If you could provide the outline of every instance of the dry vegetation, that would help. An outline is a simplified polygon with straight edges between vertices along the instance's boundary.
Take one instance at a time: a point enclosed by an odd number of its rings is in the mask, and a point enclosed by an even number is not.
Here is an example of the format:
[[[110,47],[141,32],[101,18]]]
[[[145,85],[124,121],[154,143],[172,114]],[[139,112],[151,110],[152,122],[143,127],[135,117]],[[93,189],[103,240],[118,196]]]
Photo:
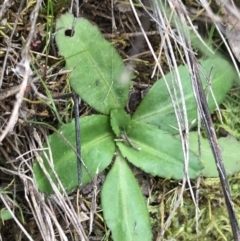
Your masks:
[[[80,1],[79,6],[73,1],[38,1],[34,0],[24,1],[2,1],[0,12],[0,123],[1,128],[0,147],[0,240],[44,240],[48,241],[57,240],[111,240],[110,234],[103,219],[99,200],[96,201],[97,206],[93,222],[93,232],[89,234],[90,218],[92,198],[92,185],[66,196],[56,193],[56,195],[48,196],[38,192],[32,173],[32,163],[47,137],[52,131],[49,126],[58,127],[61,123],[69,121],[73,115],[73,102],[68,96],[71,91],[68,80],[68,73],[64,72],[64,64],[54,41],[54,22],[62,13],[69,11],[88,19],[97,26],[108,40],[113,42],[126,63],[131,65],[136,76],[130,97],[129,105],[130,111],[134,111],[140,100],[142,91],[148,88],[161,74],[157,71],[151,76],[156,64],[152,53],[160,54],[162,71],[166,73],[173,67],[169,65],[169,55],[166,51],[164,39],[169,35],[172,44],[176,45],[174,26],[167,26],[168,31],[163,31],[164,26],[156,27],[155,21],[148,16],[141,5],[137,4],[135,8],[143,26],[141,31],[129,1],[92,0]],[[199,213],[193,203],[187,184],[181,197],[182,185],[176,181],[166,180],[151,177],[135,169],[136,176],[148,201],[148,206],[151,217],[154,240],[160,240],[161,231],[165,230],[164,240],[227,240],[231,240],[232,233],[219,181],[200,179],[192,183],[193,190],[197,195]],[[196,0],[184,1],[188,16],[193,20],[193,24],[202,36],[211,40],[213,45],[218,46],[222,41],[218,33],[211,34],[212,21],[219,25],[223,19],[209,11],[218,12],[218,5],[214,4],[206,11]],[[236,207],[240,205],[239,196],[240,188],[238,184],[240,177],[236,176],[230,178],[230,185]],[[174,48],[174,58],[177,64],[181,63],[187,51],[179,43],[178,48]],[[170,6],[177,11],[183,10],[181,2],[169,0]],[[91,108],[83,103],[80,107],[82,116],[91,113]],[[176,206],[177,199],[182,201],[166,227],[165,222]],[[142,30],[147,34],[152,47],[151,52],[142,34]],[[100,190],[104,177],[104,173],[99,178],[98,190]],[[151,5],[148,1],[144,1],[144,5],[151,12]],[[220,49],[225,55],[229,55],[225,46]],[[240,211],[237,207],[238,219],[240,216]]]

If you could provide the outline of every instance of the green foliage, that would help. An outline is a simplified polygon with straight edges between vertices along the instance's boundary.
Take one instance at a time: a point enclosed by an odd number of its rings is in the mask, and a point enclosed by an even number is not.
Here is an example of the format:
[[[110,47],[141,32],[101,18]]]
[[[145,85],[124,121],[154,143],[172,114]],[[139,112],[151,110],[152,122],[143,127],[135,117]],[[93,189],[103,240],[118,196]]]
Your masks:
[[[4,208],[0,210],[0,220],[5,221],[9,220],[13,218],[10,212],[5,208]]]
[[[96,110],[105,115],[93,115],[81,118],[80,122],[82,157],[85,167],[82,172],[82,186],[90,182],[97,171],[101,172],[111,163],[115,150],[117,154],[116,159],[106,178],[101,195],[102,205],[105,219],[112,232],[114,240],[151,240],[151,232],[148,214],[142,193],[127,164],[125,158],[134,165],[148,173],[162,177],[179,179],[183,178],[184,159],[182,153],[182,145],[180,141],[172,136],[173,128],[176,124],[174,112],[162,79],[156,82],[132,117],[123,111],[127,101],[131,77],[126,78],[124,64],[117,52],[110,43],[103,38],[98,29],[85,19],[81,18],[74,20],[73,16],[67,13],[61,16],[57,23],[57,31],[56,40],[60,53],[66,59],[66,69],[72,69],[70,80],[71,86],[80,96],[85,101]],[[76,157],[66,140],[74,146],[75,140],[74,122],[63,125],[60,129],[60,134],[54,133],[49,138],[49,155],[53,161],[52,165],[42,153],[44,165],[53,182],[57,183],[56,173],[67,192],[71,191],[78,186]],[[212,84],[219,104],[231,86],[234,70],[221,56],[214,59],[206,60],[201,62],[204,70],[208,76],[212,65],[214,69],[212,80]],[[181,66],[178,70],[183,81],[185,98],[187,105],[190,120],[197,118],[197,111],[195,101],[192,94],[189,74],[186,67]],[[49,193],[53,192],[50,180],[44,174],[38,162],[34,163],[34,173],[39,189],[43,192]],[[196,154],[190,152],[189,172],[190,178],[195,178],[200,174],[203,167]],[[211,111],[216,107],[209,96],[209,104]],[[74,31],[72,36],[66,36],[72,28],[74,23]],[[171,87],[170,74],[167,78]],[[202,75],[203,83],[206,88],[205,80]],[[226,85],[226,75],[229,79]],[[224,72],[220,67],[224,65]]]
[[[116,158],[113,166],[107,176],[103,186],[101,194],[102,206],[104,214],[105,219],[109,226],[112,231],[112,235],[114,240],[123,240],[134,241],[136,240],[141,241],[152,240],[152,237],[150,225],[150,220],[148,216],[148,211],[146,206],[145,201],[140,188],[134,176],[123,157],[119,154]]]
[[[83,167],[82,176],[82,185],[85,185],[91,181],[91,177],[95,176],[97,169],[100,172],[104,170],[110,163],[115,150],[115,145],[113,139],[113,134],[110,128],[108,117],[101,115],[92,115],[81,118],[80,133],[81,131],[81,144],[82,158],[87,169]],[[73,147],[75,146],[75,124],[73,120],[71,123],[63,125],[59,130],[59,133],[54,133],[49,138],[50,148],[48,156],[52,156],[54,169],[66,190],[70,191],[77,187],[78,183],[77,171],[76,154],[65,140],[66,138]],[[44,174],[39,164],[35,164],[34,169],[35,176],[38,183],[39,190],[51,194],[53,191],[51,184]],[[44,164],[54,182],[57,183],[56,178],[49,164],[49,162],[45,157]],[[65,139],[61,138],[62,135]]]
[[[65,35],[67,30],[71,31],[74,21],[74,16],[68,13],[61,16],[58,20],[56,26],[57,30],[56,41],[61,55],[65,57],[66,63],[66,69],[73,69],[70,81],[72,87],[79,96],[96,110],[104,114],[109,114],[111,109],[120,108],[124,107],[128,98],[128,92],[131,79],[125,80],[122,76],[125,71],[124,63],[114,47],[107,41],[104,38],[97,27],[93,26],[90,22],[83,18],[79,18],[74,25],[74,34],[72,38]]]
[[[111,112],[110,119],[112,128],[117,137],[120,137],[123,132],[128,133],[131,129],[131,119],[130,115],[129,115],[122,109],[113,109]]]
[[[232,175],[235,173],[240,171],[240,161],[238,153],[239,153],[240,143],[234,137],[229,135],[229,136],[223,138],[223,137],[219,138],[218,142],[220,147],[223,160],[227,175]],[[201,159],[204,165],[204,169],[202,171],[203,176],[208,177],[218,177],[218,174],[216,166],[208,140],[202,137],[200,138],[201,148]],[[190,137],[190,149],[193,151],[197,154],[198,154],[198,136],[196,132],[190,132],[189,139]]]
[[[177,128],[177,124],[171,101],[167,89],[163,80],[162,79],[157,81],[149,91],[134,114],[132,119],[139,121],[158,126],[162,129],[172,133],[178,133]],[[226,94],[231,88],[233,81],[236,76],[236,73],[230,64],[220,56],[214,58],[200,61],[203,70],[206,76],[210,76],[211,71],[212,69],[212,75],[210,80],[211,86],[218,104],[222,102]],[[184,95],[186,104],[188,119],[190,123],[197,117],[197,110],[195,101],[190,80],[189,70],[184,66],[179,66],[178,70],[182,81]],[[208,90],[209,85],[202,73],[201,78],[205,92],[208,96],[208,103],[210,112],[212,112],[216,109],[216,105],[211,94]],[[173,90],[172,73],[168,73],[166,77],[170,89],[172,93],[174,92],[179,95],[179,90]],[[180,98],[176,105],[181,105],[181,100]]]
[[[0,224],[5,222],[5,221],[13,219],[13,215],[11,213],[6,207],[0,209]],[[18,214],[21,218],[21,222],[24,223],[25,223],[25,221],[22,208],[21,207],[17,202],[16,200],[12,200],[13,203],[15,208],[15,213],[13,210],[13,212],[15,216],[18,210]],[[0,189],[0,193],[5,196],[4,198],[8,197],[8,195],[13,195],[13,193],[4,189]],[[10,196],[9,199],[10,200],[11,200]]]
[[[117,144],[123,156],[127,158],[131,163],[148,173],[165,178],[181,179],[183,176],[183,167],[184,159],[182,151],[182,146],[181,142],[165,131],[160,130],[153,126],[140,122],[134,122],[132,131],[128,135],[128,137],[135,146],[139,148],[139,150],[134,149],[131,145],[127,145],[123,143],[118,142]],[[190,151],[190,155],[189,174],[190,178],[196,178],[200,173],[201,168],[202,170],[202,165],[199,161],[197,156]]]

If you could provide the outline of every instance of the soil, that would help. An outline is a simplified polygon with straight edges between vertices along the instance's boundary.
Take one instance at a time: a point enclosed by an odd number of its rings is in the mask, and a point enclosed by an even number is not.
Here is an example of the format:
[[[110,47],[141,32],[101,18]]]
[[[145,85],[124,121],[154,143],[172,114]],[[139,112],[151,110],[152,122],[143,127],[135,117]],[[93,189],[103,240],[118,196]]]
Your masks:
[[[64,99],[64,102],[56,102],[56,107],[64,123],[68,123],[73,117],[73,103],[70,97],[72,91],[68,83],[68,73],[59,75],[60,70],[64,69],[64,60],[59,65],[60,56],[54,39],[55,27],[55,21],[60,15],[71,10],[77,16],[86,18],[99,28],[105,38],[114,44],[126,64],[131,64],[135,76],[126,109],[130,114],[134,112],[144,96],[153,83],[161,77],[158,72],[152,77],[155,63],[132,11],[128,1],[116,1],[104,0],[89,0],[79,1],[79,9],[75,0],[71,9],[69,0],[53,1],[53,9],[47,7],[48,1],[43,1],[39,11],[36,26],[30,44],[31,65],[34,70],[32,76],[34,85],[27,83],[17,117],[11,130],[0,145],[0,207],[2,219],[0,217],[0,241],[30,240],[12,217],[4,218],[3,213],[8,205],[24,228],[35,241],[48,240],[43,238],[44,230],[36,217],[40,212],[43,217],[42,221],[46,223],[50,220],[44,220],[44,213],[47,209],[42,208],[44,201],[58,221],[68,240],[80,240],[73,226],[53,197],[38,193],[32,182],[32,173],[31,168],[35,158],[33,148],[38,148],[40,142],[44,143],[53,130],[39,123],[46,123],[56,128],[60,125],[59,120],[47,101],[49,96]],[[3,4],[0,13],[0,105],[0,124],[2,132],[9,121],[12,112],[16,103],[21,84],[24,79],[21,62],[24,57],[24,49],[31,30],[32,16],[36,1],[19,1],[15,0]],[[179,182],[150,176],[135,168],[131,167],[142,189],[144,195],[149,201],[148,205],[151,218],[154,241],[157,237],[172,208],[171,200],[175,199],[180,188]],[[177,240],[195,240],[195,224],[193,224],[195,209],[190,194],[186,192],[184,196],[184,202],[188,208],[180,208],[177,213],[166,236],[176,235]],[[97,178],[97,186],[96,211],[93,222],[93,231],[89,236],[89,240],[112,240],[110,233],[102,216],[99,192],[107,170]],[[70,194],[69,200],[82,219],[90,214],[93,195],[93,185],[89,184],[81,190]],[[206,188],[199,191],[202,197],[199,204],[204,204],[207,211],[202,211],[202,215],[207,215],[209,200],[203,195],[212,195],[218,193],[211,199],[213,207],[217,209],[216,217],[227,214],[218,182],[213,186],[206,184]],[[161,40],[154,23],[140,5],[136,7],[144,29],[148,36],[155,52],[159,52]],[[87,104],[82,102],[80,106],[80,116],[95,113]],[[207,225],[209,235],[205,240],[225,240],[216,238],[216,232],[211,232],[211,228]],[[82,222],[83,229],[88,233],[90,223],[89,218]],[[165,73],[169,71],[167,62],[163,53],[162,66]],[[187,6],[192,10],[197,8],[192,1],[185,1]],[[185,229],[182,235],[177,236],[177,229]],[[206,32],[205,24],[200,21],[199,25]],[[181,63],[181,56],[176,55],[176,62]],[[57,226],[53,225],[53,232],[58,232]],[[203,221],[198,229],[205,229]],[[149,7],[149,1],[144,1],[145,6]],[[195,181],[192,185],[197,189]],[[39,97],[46,100],[41,102]],[[35,212],[38,208],[39,213]]]

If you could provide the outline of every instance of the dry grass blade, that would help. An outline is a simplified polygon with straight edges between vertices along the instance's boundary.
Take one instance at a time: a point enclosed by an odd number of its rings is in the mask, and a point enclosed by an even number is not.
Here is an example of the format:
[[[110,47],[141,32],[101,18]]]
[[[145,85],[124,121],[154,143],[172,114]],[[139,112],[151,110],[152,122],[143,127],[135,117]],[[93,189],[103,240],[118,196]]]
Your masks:
[[[50,198],[38,192],[35,181],[30,177],[25,175],[25,173],[32,173],[32,168],[28,161],[34,158],[34,152],[37,157],[39,148],[42,147],[42,142],[35,133],[34,130],[30,135],[24,131],[24,138],[28,139],[27,143],[21,143],[16,135],[11,135],[15,137],[15,142],[12,142],[11,137],[6,135],[12,131],[16,124],[18,125],[20,109],[23,102],[23,97],[25,93],[27,85],[31,86],[37,96],[39,96],[45,100],[51,101],[39,92],[33,83],[38,83],[39,77],[35,78],[30,66],[30,50],[32,52],[33,44],[36,39],[36,28],[38,15],[43,1],[36,1],[28,3],[30,4],[22,11],[22,5],[18,8],[18,12],[22,14],[25,11],[31,9],[30,22],[29,33],[24,45],[21,49],[21,62],[14,66],[14,72],[20,80],[20,84],[6,89],[2,91],[1,100],[3,100],[17,93],[16,98],[11,116],[4,130],[1,134],[1,143],[4,139],[4,146],[7,142],[19,156],[13,161],[8,152],[1,147],[1,151],[8,163],[12,163],[12,167],[18,171],[16,172],[1,168],[2,172],[19,177],[24,185],[24,199],[27,203],[27,206],[33,216],[36,227],[30,235],[14,215],[12,215],[17,225],[25,235],[25,238],[29,240],[41,240],[50,241],[59,239],[65,241],[69,240],[69,236],[75,237],[75,231],[81,240],[89,240],[83,229],[80,218],[78,216],[66,192],[60,193],[57,187],[55,186],[55,196]],[[8,52],[12,50],[12,38],[10,38],[5,57],[5,64],[8,58]],[[23,147],[32,151],[22,154],[21,148]],[[11,210],[3,199],[3,203],[10,213],[13,214]],[[3,78],[7,72],[4,68],[1,72]],[[51,79],[60,74],[56,73],[51,75]],[[59,220],[56,210],[63,217]],[[13,25],[17,27],[18,21],[18,17]],[[47,76],[51,71],[51,69],[45,72]],[[13,36],[15,27],[12,30],[11,36]],[[20,161],[19,166],[13,164]],[[30,236],[34,233],[35,239]],[[39,230],[37,236],[35,230]],[[21,4],[25,4],[23,0]],[[24,156],[28,157],[26,160]],[[29,226],[27,230],[31,229]],[[17,60],[13,63],[16,64]]]
[[[232,46],[234,41],[237,41],[238,37],[235,36],[233,27],[239,20],[239,10],[237,10],[235,5],[230,2],[223,1],[219,0],[215,0],[216,4],[221,8],[221,12],[225,15],[221,18],[215,14],[213,12],[209,5],[205,0],[200,0],[201,4],[214,24],[220,35],[223,42],[224,42],[224,46],[226,46],[228,52],[231,58],[232,63],[233,63],[238,74],[240,77],[240,73],[239,68],[233,55],[234,52],[237,52],[236,56],[238,59],[238,48],[234,46]],[[229,41],[231,48],[230,47],[224,36],[222,32],[224,32]],[[223,29],[222,26],[223,22],[225,26],[226,24],[226,29]],[[237,33],[237,28],[236,31]]]
[[[229,185],[227,179],[226,171],[223,162],[220,148],[218,142],[216,133],[214,129],[213,123],[207,106],[207,102],[201,82],[199,74],[199,68],[195,56],[191,56],[192,58],[192,72],[193,80],[192,78],[194,92],[195,92],[198,108],[206,130],[211,148],[215,159],[217,168],[219,173],[219,178],[220,178],[223,191],[225,200],[227,206],[230,222],[232,229],[234,240],[240,240],[240,232],[237,218],[236,213],[234,208]]]
[[[191,184],[187,174],[189,145],[188,132],[188,123],[185,104],[184,101],[184,96],[182,89],[181,81],[178,74],[176,62],[176,57],[172,46],[174,41],[176,48],[179,43],[184,51],[184,59],[180,51],[179,53],[184,63],[186,58],[186,64],[192,76],[200,71],[201,71],[191,45],[191,40],[187,26],[191,27],[192,31],[196,33],[195,27],[193,25],[186,9],[182,2],[173,1],[169,0],[168,3],[169,8],[163,5],[161,1],[151,1],[154,14],[154,20],[158,23],[158,28],[162,41],[161,45],[164,49],[164,53],[168,61],[169,68],[172,75],[172,80],[175,86],[179,90],[182,101],[182,106],[175,106],[175,101],[177,97],[175,93],[168,93],[171,97],[179,127],[179,133],[181,137],[184,157],[185,157],[185,177],[183,180],[183,187],[175,204],[173,209],[164,225],[158,240],[162,240],[164,234],[174,215],[174,213],[180,205],[186,182],[186,180],[191,188]],[[239,230],[235,213],[233,207],[228,184],[226,180],[226,175],[224,175],[224,167],[222,164],[221,158],[217,158],[216,161],[221,168],[219,169],[220,177],[222,181],[222,186],[229,213],[230,222],[232,227],[234,238],[235,240],[239,240]],[[207,112],[203,114],[202,107],[199,103],[201,103],[198,97],[200,95],[205,95],[195,85],[193,85],[195,95],[201,117],[206,127],[212,124],[204,118],[207,114]],[[176,34],[173,33],[169,23],[174,25],[177,31]],[[215,157],[220,151],[213,147],[213,153]],[[209,140],[214,139],[217,144],[216,133],[214,138],[212,137],[213,132],[212,130]],[[194,202],[195,202],[195,195],[190,187],[191,194]],[[158,70],[162,73],[161,66]],[[209,129],[214,130],[213,125]],[[155,53],[152,52],[155,59]],[[181,112],[183,116],[178,115]],[[185,134],[183,135],[183,130],[185,130]],[[213,18],[217,20],[217,17]],[[206,109],[208,113],[210,117],[208,110]]]
[[[20,13],[22,9],[24,2],[25,1],[21,1],[21,5],[19,7],[16,19],[14,23],[14,26],[12,31],[11,34],[10,38],[7,41],[7,46],[8,44],[5,56],[3,63],[1,74],[0,81],[0,87],[1,89],[2,85],[4,74],[6,70],[7,60],[9,57],[9,53],[11,49],[13,35],[14,35],[18,22],[19,21]],[[12,5],[8,5],[9,8]],[[5,6],[4,4],[2,8],[4,9],[4,5]],[[6,8],[5,11],[7,10]],[[0,19],[2,19],[1,17]]]
[[[178,37],[170,26],[172,16],[176,13],[173,7],[172,11],[169,17],[163,9],[167,10],[162,6],[160,1],[150,1],[152,5],[154,16],[154,20],[157,22],[158,30],[162,40],[161,46],[164,50],[164,53],[167,59],[168,65],[170,70],[172,74],[172,80],[175,88],[179,89],[180,97],[182,101],[181,107],[176,104],[178,102],[179,96],[176,95],[177,91],[171,92],[169,89],[168,84],[164,77],[163,71],[159,59],[153,51],[150,43],[147,39],[147,35],[144,35],[150,49],[158,67],[158,69],[162,76],[168,89],[169,94],[173,105],[176,117],[178,123],[179,133],[181,137],[182,143],[183,152],[185,161],[185,176],[182,181],[182,185],[178,194],[178,198],[175,203],[174,207],[167,220],[163,228],[159,237],[159,241],[162,238],[172,219],[176,210],[182,202],[182,198],[186,183],[188,182],[193,200],[195,204],[195,198],[191,186],[190,180],[188,176],[189,149],[189,141],[188,137],[189,127],[189,123],[187,117],[186,108],[182,86],[181,79],[179,78],[178,67],[175,54],[173,48],[172,40],[179,51],[179,48],[177,47],[179,43],[184,50],[187,54],[189,49],[187,46],[184,38],[180,32]],[[183,56],[181,56],[181,50],[179,53],[183,61]],[[137,13],[134,17],[138,18]],[[132,5],[133,9],[134,7],[133,3]],[[159,52],[162,53],[162,51]],[[183,113],[183,115],[180,114]]]
[[[16,223],[17,223],[18,227],[20,227],[22,231],[30,241],[34,241],[31,237],[31,236],[26,230],[18,219],[9,206],[5,199],[4,195],[0,194],[0,198],[1,200],[4,204],[7,209],[13,218]]]
[[[237,70],[238,65],[232,53],[230,40],[235,32],[230,31],[235,20],[239,20],[239,10],[229,1],[217,0],[211,2],[204,0],[197,1],[151,0],[127,1],[104,0],[100,1],[44,1],[40,0],[20,1],[4,0],[0,8],[1,25],[0,30],[0,60],[2,64],[0,71],[0,122],[1,128],[0,135],[0,211],[4,210],[9,211],[13,218],[5,220],[0,216],[0,240],[34,240],[38,241],[69,240],[112,240],[102,215],[99,195],[99,191],[107,173],[97,174],[92,183],[77,192],[67,193],[55,172],[56,185],[42,163],[46,160],[54,171],[53,162],[48,142],[49,135],[55,131],[76,154],[75,148],[56,129],[60,124],[69,122],[72,118],[73,104],[69,97],[72,92],[69,82],[69,71],[62,71],[64,64],[62,59],[57,54],[53,34],[55,20],[63,13],[69,11],[88,19],[101,30],[104,36],[116,46],[128,68],[126,72],[122,73],[122,78],[128,79],[130,74],[136,75],[132,89],[138,94],[145,92],[161,76],[165,81],[177,119],[179,133],[182,143],[182,150],[185,160],[185,175],[181,182],[153,177],[137,170],[135,176],[141,185],[144,194],[148,199],[148,205],[151,218],[154,240],[195,240],[199,237],[203,240],[228,240],[232,234],[222,193],[220,184],[206,186],[207,180],[201,177],[197,180],[190,181],[188,177],[189,147],[189,131],[191,124],[187,117],[182,82],[178,70],[179,63],[185,64],[194,78],[194,73],[201,71],[201,67],[197,64],[196,53],[192,46],[190,33],[192,32],[207,49],[204,37],[208,37],[210,27],[214,28],[217,40],[214,46],[224,45],[223,50],[231,58]],[[54,191],[54,195],[47,195],[39,192],[32,169],[33,163],[38,161]],[[133,114],[142,98],[137,99],[133,94],[133,100],[128,100],[129,113]],[[239,176],[231,179],[237,187],[233,201],[235,206],[239,207]],[[82,102],[80,115],[84,116],[94,112]],[[170,71],[174,88],[171,92],[164,74]],[[198,112],[198,133],[202,130],[200,125],[202,116]],[[216,14],[220,5],[223,6],[221,14]],[[226,27],[222,24],[229,20],[231,26]],[[201,28],[202,24],[207,32],[203,34]],[[196,99],[199,91],[194,86]],[[23,224],[22,212],[27,225]],[[223,228],[218,226],[223,222]],[[135,109],[130,107],[135,104]]]
[[[4,1],[0,7],[0,19],[1,21],[8,8],[12,5],[12,1],[10,0],[4,0]]]
[[[58,188],[54,183],[46,169],[43,164],[43,159],[39,156],[38,152],[35,152],[36,157],[40,165],[48,179],[51,184],[54,191],[54,195],[48,200],[51,201],[63,212],[67,219],[69,223],[73,225],[81,240],[88,240],[87,236],[81,224],[81,221],[77,215],[77,214],[70,200],[68,195],[65,191],[56,173],[55,174],[59,184]],[[59,228],[59,234],[62,234],[65,241],[65,236],[60,224],[58,224],[58,222],[54,214],[50,210],[47,205],[43,202],[43,207],[45,207],[45,211],[50,215],[51,213],[51,219],[54,220],[55,225]],[[41,140],[38,134],[35,132],[34,136],[39,146],[42,146]],[[47,153],[44,153],[50,165],[54,162],[49,158]],[[32,150],[36,150],[36,148],[34,142],[32,142],[33,146],[32,145]],[[35,183],[35,190],[37,190],[37,187]],[[44,150],[43,146],[41,149]],[[59,189],[62,190],[60,193]],[[54,172],[55,172],[53,167],[52,167]],[[40,197],[39,195],[38,193],[38,197]],[[50,238],[49,241],[51,240]]]
[[[38,15],[40,7],[41,7],[42,0],[38,0],[36,4],[35,8],[31,14],[30,18],[31,20],[31,28],[27,39],[24,47],[22,51],[22,59],[20,63],[16,66],[16,72],[23,78],[20,89],[17,96],[16,97],[17,99],[13,110],[10,118],[4,130],[1,134],[0,139],[0,144],[9,132],[12,132],[13,129],[19,114],[19,110],[22,102],[25,90],[27,86],[28,80],[29,82],[32,75],[32,71],[30,65],[30,46],[34,36],[35,32],[35,28]]]

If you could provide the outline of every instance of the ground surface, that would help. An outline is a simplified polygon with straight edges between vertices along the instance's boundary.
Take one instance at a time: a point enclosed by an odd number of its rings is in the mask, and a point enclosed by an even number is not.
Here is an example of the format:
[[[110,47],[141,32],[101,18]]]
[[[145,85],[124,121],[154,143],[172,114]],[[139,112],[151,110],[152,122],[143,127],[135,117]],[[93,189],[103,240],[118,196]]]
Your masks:
[[[36,131],[41,142],[45,141],[48,134],[53,132],[37,122],[46,123],[55,127],[59,125],[58,119],[47,101],[49,93],[54,97],[65,95],[71,92],[67,79],[68,74],[58,75],[59,71],[64,67],[54,41],[55,21],[61,14],[71,10],[70,2],[62,0],[50,2],[45,1],[38,13],[37,24],[30,43],[31,62],[33,71],[34,86],[28,83],[24,91],[24,100],[21,104],[19,111],[19,116],[10,134],[6,136],[0,147],[0,191],[1,199],[0,203],[1,215],[0,220],[1,240],[29,240],[20,227],[6,212],[6,206],[13,210],[17,218],[33,240],[43,240],[44,226],[40,221],[47,223],[50,220],[44,220],[44,213],[48,212],[55,216],[57,220],[55,224],[51,224],[58,237],[59,230],[55,225],[59,223],[68,240],[78,240],[74,226],[64,212],[57,204],[56,199],[46,197],[38,192],[32,181],[31,167],[35,157],[30,150],[37,146]],[[89,20],[99,28],[106,38],[113,43],[126,63],[134,61],[134,72],[136,76],[128,104],[128,111],[132,113],[141,100],[141,91],[145,90],[158,79],[157,75],[151,78],[154,63],[151,53],[144,41],[136,20],[128,3],[120,1],[114,5],[115,22],[113,22],[111,1],[107,0],[100,1],[88,0],[80,3],[79,15]],[[31,29],[32,20],[30,15],[35,7],[36,1],[8,1],[9,5],[5,4],[6,9],[2,12],[0,30],[0,72],[1,78],[0,85],[0,123],[1,129],[8,122],[16,101],[16,95],[19,91],[23,77],[17,64],[22,60],[24,45]],[[197,236],[200,240],[231,240],[231,231],[219,181],[200,179],[201,184],[199,191],[199,205],[198,236],[196,231],[195,207],[188,191],[185,192],[181,207],[177,211],[165,235],[165,240],[197,240]],[[151,216],[152,228],[155,241],[164,226],[164,222],[173,208],[174,200],[177,198],[180,186],[179,182],[152,177],[136,169],[133,169],[136,177],[148,202],[148,206]],[[70,202],[74,208],[87,216],[89,215],[92,197],[92,186],[83,189],[81,193],[76,192],[70,195]],[[93,232],[89,235],[89,240],[112,240],[102,216],[100,203],[97,197],[97,210],[93,224]],[[159,43],[160,39],[153,21],[139,7],[137,9],[145,30],[150,38],[154,51],[159,51]],[[70,98],[66,98],[65,102],[56,102],[56,108],[64,122],[68,122],[72,117],[73,103]],[[236,205],[239,205],[239,176],[230,177],[230,184],[233,191],[233,199]],[[194,15],[198,7],[195,2],[185,1]],[[81,115],[92,112],[91,108],[83,103],[81,107]],[[87,234],[90,225],[88,219],[81,224]],[[204,23],[197,23],[204,35],[208,34]],[[167,60],[163,59],[163,71],[168,72]],[[99,178],[99,190],[104,179],[104,172]],[[74,3],[72,10],[76,15],[76,7]],[[43,205],[38,209],[45,199],[47,208]],[[197,181],[193,181],[193,186],[196,190]],[[177,62],[180,63],[180,58],[176,57]],[[231,94],[236,96],[235,89]],[[117,29],[113,30],[113,23]]]

